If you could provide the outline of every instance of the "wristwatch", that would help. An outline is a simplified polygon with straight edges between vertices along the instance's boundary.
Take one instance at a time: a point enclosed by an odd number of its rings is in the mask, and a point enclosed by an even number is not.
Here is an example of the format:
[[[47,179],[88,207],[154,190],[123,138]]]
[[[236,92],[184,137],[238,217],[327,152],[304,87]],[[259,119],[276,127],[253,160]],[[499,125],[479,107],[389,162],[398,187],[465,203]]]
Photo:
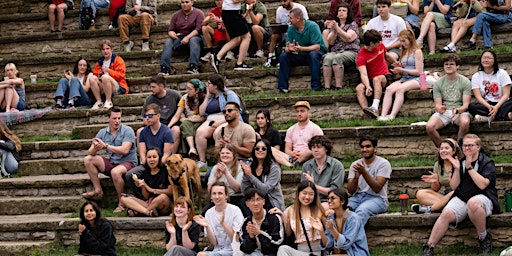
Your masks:
[[[473,170],[473,168],[474,167],[470,166],[465,169],[468,171]]]

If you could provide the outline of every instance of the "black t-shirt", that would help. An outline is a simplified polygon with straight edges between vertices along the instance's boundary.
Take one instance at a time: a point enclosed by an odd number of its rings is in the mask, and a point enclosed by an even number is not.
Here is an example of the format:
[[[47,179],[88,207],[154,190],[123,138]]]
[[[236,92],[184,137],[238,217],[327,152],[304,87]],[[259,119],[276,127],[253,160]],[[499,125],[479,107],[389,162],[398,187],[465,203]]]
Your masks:
[[[195,245],[193,249],[192,250],[196,252],[199,252],[199,245],[198,245],[200,233],[201,232],[200,227],[195,221],[192,221],[191,227],[188,230],[188,234],[191,241],[195,243]],[[182,235],[182,228],[177,225],[175,226],[176,232],[176,237],[177,245],[179,245],[183,246]],[[170,240],[170,233],[165,228],[166,241],[166,245]]]
[[[269,141],[271,146],[273,147],[277,145],[281,146],[282,144],[282,140],[279,131],[273,127],[271,127],[267,129],[267,131],[262,135],[260,134],[262,138],[263,138]]]
[[[149,170],[144,170],[141,174],[139,178],[139,179],[143,179],[148,186],[154,189],[167,189],[170,184],[168,177],[168,173],[166,168],[163,165],[161,168],[160,166],[160,171],[154,175],[151,175],[151,171]],[[150,193],[150,197],[153,197],[157,195],[151,194]]]

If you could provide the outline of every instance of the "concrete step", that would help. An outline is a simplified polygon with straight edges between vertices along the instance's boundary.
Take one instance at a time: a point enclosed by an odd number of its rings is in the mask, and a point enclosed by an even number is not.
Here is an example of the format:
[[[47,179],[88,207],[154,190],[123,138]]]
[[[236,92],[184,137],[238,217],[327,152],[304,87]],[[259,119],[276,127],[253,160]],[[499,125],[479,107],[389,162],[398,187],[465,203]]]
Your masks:
[[[9,241],[3,242],[5,241],[0,241],[0,254],[4,256],[31,255],[36,251],[42,251],[50,249],[54,242],[52,241]]]
[[[60,213],[73,212],[80,208],[80,206],[86,201],[80,196],[44,196],[40,197],[14,197],[0,198],[0,215],[13,215],[43,213]]]
[[[432,214],[428,215],[409,213],[409,215],[403,216],[397,213],[389,213],[372,216],[365,227],[368,243],[371,247],[384,246],[393,246],[397,244],[408,244],[419,245],[427,240],[433,226],[439,214]],[[18,218],[13,220],[11,216],[0,216],[0,232],[25,232],[29,235],[35,235],[36,230],[45,230],[49,233],[54,234],[59,241],[66,245],[78,244],[79,240],[76,228],[79,222],[79,218],[66,218],[61,215],[50,214],[52,215],[37,215],[15,216]],[[124,246],[143,246],[152,245],[163,249],[165,238],[163,228],[168,217],[144,218],[108,217],[116,229],[117,244]],[[494,240],[492,244],[496,247],[505,247],[512,243],[512,232],[510,219],[512,215],[510,212],[490,216],[487,223],[488,232],[492,233]],[[468,246],[477,246],[474,236],[474,226],[466,220],[457,226],[457,229],[450,229],[437,246],[440,247],[462,243]],[[0,245],[16,243],[12,241],[2,241]],[[202,238],[201,246],[207,245]],[[21,255],[19,254],[1,254],[5,255]],[[2,223],[6,223],[7,227]]]

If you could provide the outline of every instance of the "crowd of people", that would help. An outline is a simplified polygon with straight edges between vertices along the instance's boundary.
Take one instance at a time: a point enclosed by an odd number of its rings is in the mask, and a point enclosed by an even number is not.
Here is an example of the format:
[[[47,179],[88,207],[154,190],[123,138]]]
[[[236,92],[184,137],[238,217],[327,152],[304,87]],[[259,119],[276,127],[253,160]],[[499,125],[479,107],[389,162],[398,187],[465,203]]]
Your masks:
[[[233,255],[233,241],[239,241],[240,252],[253,255],[320,255],[324,252],[353,255],[369,255],[364,227],[370,217],[388,211],[388,183],[392,171],[389,161],[377,155],[378,140],[370,135],[359,138],[361,158],[351,163],[345,183],[345,170],[341,162],[330,156],[333,146],[320,127],[310,120],[311,106],[308,101],[297,101],[294,106],[297,122],[287,130],[284,142],[272,124],[270,110],[262,109],[256,115],[256,129],[242,121],[240,96],[225,86],[224,78],[219,74],[210,75],[206,84],[197,79],[188,80],[185,96],[166,87],[165,76],[172,74],[171,59],[175,51],[186,49],[190,52],[187,74],[200,74],[201,61],[209,62],[218,74],[222,58],[236,60],[235,70],[253,70],[245,61],[246,56],[265,57],[265,42],[269,42],[267,66],[279,66],[277,89],[282,93],[288,93],[291,67],[309,65],[312,91],[344,89],[345,68],[356,67],[362,81],[356,87],[357,100],[364,114],[381,121],[390,121],[398,116],[407,91],[420,89],[424,70],[423,41],[427,40],[428,54],[436,53],[436,29],[452,27],[451,42],[438,51],[450,53],[443,56],[444,75],[433,85],[434,113],[426,124],[426,132],[439,151],[433,172],[420,178],[431,187],[419,190],[416,195],[419,203],[410,207],[417,213],[442,212],[422,250],[424,255],[430,255],[450,226],[455,226],[468,216],[477,229],[480,248],[483,253],[492,253],[492,235],[486,231],[486,217],[500,211],[496,190],[496,169],[493,161],[482,152],[480,137],[468,133],[472,116],[477,123],[512,119],[512,104],[509,99],[512,81],[506,71],[501,69],[492,47],[490,25],[512,22],[511,0],[468,1],[424,0],[423,5],[425,17],[421,23],[418,18],[419,0],[406,1],[408,10],[405,18],[391,14],[391,0],[375,0],[375,17],[368,22],[360,38],[361,8],[359,1],[332,1],[328,19],[321,26],[308,18],[307,7],[289,0],[281,0],[276,15],[277,26],[271,28],[265,4],[258,0],[215,0],[215,6],[205,16],[192,0],[181,0],[181,8],[171,18],[160,62],[160,73],[150,79],[151,94],[144,103],[142,114],[145,127],[135,131],[121,122],[122,110],[112,104],[114,94],[129,94],[125,63],[119,55],[112,53],[112,42],[105,40],[98,46],[102,56],[93,67],[82,57],[77,60],[72,71],[66,69],[54,96],[57,109],[90,106],[94,109],[107,108],[108,125],[95,136],[83,163],[95,189],[83,194],[84,199],[97,200],[104,195],[98,176],[100,172],[111,177],[118,196],[118,205],[113,212],[126,212],[130,217],[171,215],[165,226],[167,255]],[[172,154],[182,152],[196,158],[199,168],[209,167],[207,151],[208,138],[214,140],[216,162],[207,173],[208,203],[198,216],[190,199],[181,197],[173,203],[171,186],[163,162]],[[115,255],[115,238],[111,224],[103,218],[97,205],[88,200],[80,211],[80,253]],[[141,51],[149,51],[151,26],[157,24],[157,0],[125,0],[125,13],[117,17],[120,39],[127,53],[136,45],[129,37],[130,27],[139,26],[142,34]],[[10,63],[5,66],[6,78],[0,84],[0,107],[7,112],[25,109],[24,81],[17,77],[16,65]],[[481,55],[478,72],[469,79],[458,73],[460,60],[456,54],[456,45],[472,26],[472,36],[459,50],[475,50],[477,37],[481,34],[485,49]],[[281,166],[302,166],[301,182],[297,187],[294,204],[286,208],[281,187]],[[4,128],[0,151],[7,173],[15,173],[21,147],[18,139]],[[51,32],[62,32],[65,11],[72,9],[72,1],[51,0],[48,13]],[[459,129],[455,139],[442,139],[437,130],[454,123]],[[84,0],[81,7],[93,6],[93,17],[98,9],[109,7],[109,0]],[[199,239],[201,227],[210,246],[208,251],[199,251]],[[458,6],[456,20],[452,16],[452,6]],[[124,194],[126,184],[131,188],[133,195]],[[113,14],[123,5],[116,2]],[[231,51],[238,47],[238,57]],[[378,112],[383,94],[382,111]]]

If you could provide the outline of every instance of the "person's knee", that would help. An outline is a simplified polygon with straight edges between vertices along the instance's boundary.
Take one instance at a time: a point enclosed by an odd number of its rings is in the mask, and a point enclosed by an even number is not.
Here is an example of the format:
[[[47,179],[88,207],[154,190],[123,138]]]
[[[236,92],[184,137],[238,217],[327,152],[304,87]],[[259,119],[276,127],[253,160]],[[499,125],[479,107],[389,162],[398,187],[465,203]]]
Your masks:
[[[466,206],[468,213],[473,213],[478,210],[483,209],[482,204],[480,200],[474,197],[469,199]]]
[[[94,157],[95,156],[87,155],[88,156],[84,157],[84,165],[88,165],[92,164]]]
[[[364,84],[361,83],[357,85],[356,88],[356,94],[364,94],[365,92],[365,88]]]
[[[119,180],[119,179],[123,180],[122,178],[126,172],[128,170],[122,166],[117,166],[117,167],[112,169],[111,171],[111,175],[113,179],[115,179]]]

